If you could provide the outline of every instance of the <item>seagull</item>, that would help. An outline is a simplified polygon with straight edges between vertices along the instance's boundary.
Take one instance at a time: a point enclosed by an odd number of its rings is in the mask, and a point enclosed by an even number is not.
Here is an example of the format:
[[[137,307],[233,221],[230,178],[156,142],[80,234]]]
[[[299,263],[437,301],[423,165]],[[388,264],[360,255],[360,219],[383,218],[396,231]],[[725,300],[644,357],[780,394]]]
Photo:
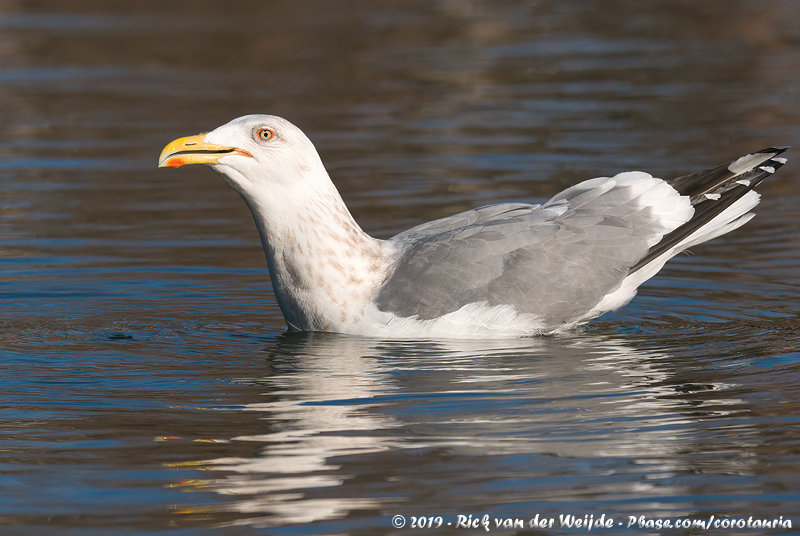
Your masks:
[[[489,338],[532,336],[563,332],[628,303],[642,283],[654,276],[668,260],[686,249],[732,231],[747,222],[761,197],[753,189],[787,161],[779,155],[789,147],[770,147],[717,167],[664,181],[640,170],[587,180],[562,191],[543,204],[511,203],[492,204],[419,225],[386,240],[371,237],[358,226],[331,180],[312,142],[298,127],[275,115],[246,115],[206,133],[178,139],[168,144],[160,155],[159,168],[207,163],[241,196],[252,213],[265,253],[274,295],[290,331],[320,331],[383,337]]]

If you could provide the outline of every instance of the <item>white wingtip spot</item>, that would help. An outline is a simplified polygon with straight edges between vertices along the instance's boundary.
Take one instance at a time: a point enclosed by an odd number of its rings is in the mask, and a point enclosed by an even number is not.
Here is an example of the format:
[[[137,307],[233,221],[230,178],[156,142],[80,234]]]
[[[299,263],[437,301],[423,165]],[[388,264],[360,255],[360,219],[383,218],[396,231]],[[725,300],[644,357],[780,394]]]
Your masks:
[[[788,160],[787,158],[779,157],[774,157],[770,160],[772,160],[780,164],[785,164]]]
[[[767,172],[771,174],[775,172],[775,168],[770,166],[760,166],[759,169],[760,169]]]
[[[764,153],[756,153],[754,154],[749,154],[741,157],[728,165],[728,170],[735,175],[738,175],[752,169],[769,158]]]
[[[719,200],[721,196],[721,194],[713,193],[708,193],[704,194],[705,197],[711,200]]]
[[[741,180],[737,180],[736,183],[746,186],[750,186],[751,182],[750,180],[743,179]]]

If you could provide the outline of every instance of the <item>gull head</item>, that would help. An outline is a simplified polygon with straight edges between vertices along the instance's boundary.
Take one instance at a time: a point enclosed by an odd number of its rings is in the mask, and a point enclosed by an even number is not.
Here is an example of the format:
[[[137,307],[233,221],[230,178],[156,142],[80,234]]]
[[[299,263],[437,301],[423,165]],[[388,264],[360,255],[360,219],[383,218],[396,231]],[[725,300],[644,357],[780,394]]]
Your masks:
[[[294,193],[304,190],[329,190],[332,186],[316,150],[311,142],[301,130],[286,120],[276,116],[266,115],[248,115],[233,120],[210,132],[177,139],[166,146],[159,157],[159,167],[178,167],[189,164],[207,164],[222,175],[230,185],[246,199],[258,198],[263,195],[274,197],[283,190]]]
[[[219,173],[242,197],[253,215],[267,259],[272,287],[288,325],[293,329],[316,331],[342,331],[344,327],[362,320],[373,289],[386,277],[387,257],[380,242],[365,234],[352,217],[329,177],[314,146],[301,130],[282,118],[268,115],[248,115],[234,120],[207,133],[177,139],[166,146],[159,157],[159,167],[178,167],[189,164],[206,164]]]

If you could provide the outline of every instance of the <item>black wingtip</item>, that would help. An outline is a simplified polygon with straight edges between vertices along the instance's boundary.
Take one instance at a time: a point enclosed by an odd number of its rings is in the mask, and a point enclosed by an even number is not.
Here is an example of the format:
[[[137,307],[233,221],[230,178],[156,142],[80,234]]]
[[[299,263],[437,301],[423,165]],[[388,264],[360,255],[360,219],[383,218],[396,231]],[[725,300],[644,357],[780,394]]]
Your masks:
[[[691,220],[667,235],[640,260],[629,272],[633,273],[678,244],[722,212],[783,166],[788,160],[777,156],[789,149],[789,146],[774,146],[746,155],[737,160],[706,170],[666,181],[682,195],[690,197],[690,201],[695,210]],[[731,165],[746,160],[750,160],[756,155],[756,163],[737,169],[731,169]]]
[[[770,153],[775,154],[780,154],[792,148],[790,146],[774,146],[756,152],[766,154]]]

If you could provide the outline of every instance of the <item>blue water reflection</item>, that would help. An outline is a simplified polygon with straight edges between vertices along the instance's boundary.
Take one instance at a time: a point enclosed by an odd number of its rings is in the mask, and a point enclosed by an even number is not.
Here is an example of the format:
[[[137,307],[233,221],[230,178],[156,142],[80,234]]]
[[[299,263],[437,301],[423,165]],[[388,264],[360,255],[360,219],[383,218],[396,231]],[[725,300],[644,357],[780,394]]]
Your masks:
[[[256,412],[268,431],[260,434],[218,438],[222,442],[251,442],[259,446],[254,457],[222,457],[176,464],[181,467],[206,469],[213,476],[184,484],[194,490],[212,491],[232,498],[223,507],[247,516],[236,522],[268,527],[357,518],[370,511],[375,516],[394,514],[429,515],[480,512],[499,516],[508,513],[555,512],[569,503],[569,508],[617,515],[689,516],[696,513],[697,485],[709,473],[732,492],[757,485],[759,437],[758,425],[740,419],[748,413],[748,401],[733,393],[738,386],[723,380],[704,379],[702,383],[677,378],[673,355],[638,349],[621,339],[592,335],[494,343],[467,341],[396,342],[320,334],[285,336],[269,350],[269,376],[246,380],[261,387],[263,400],[245,405],[240,411]],[[728,440],[714,432],[720,427],[728,428]],[[751,509],[771,510],[763,505],[751,504]],[[214,512],[214,506],[199,511]]]

